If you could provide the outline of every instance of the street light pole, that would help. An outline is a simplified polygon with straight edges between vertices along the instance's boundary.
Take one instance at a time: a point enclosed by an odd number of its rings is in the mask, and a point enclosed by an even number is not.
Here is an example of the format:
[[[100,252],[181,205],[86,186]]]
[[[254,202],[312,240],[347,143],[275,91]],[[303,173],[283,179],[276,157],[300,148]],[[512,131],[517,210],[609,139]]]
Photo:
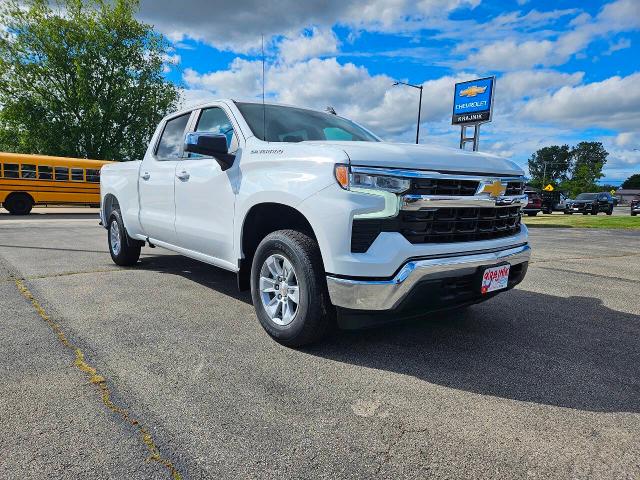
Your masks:
[[[420,92],[419,97],[418,119],[417,123],[416,140],[416,144],[419,144],[420,127],[421,117],[421,110],[423,91],[423,85],[416,85],[404,82],[398,81],[393,84],[393,86],[401,85],[405,85],[414,88],[419,89]]]

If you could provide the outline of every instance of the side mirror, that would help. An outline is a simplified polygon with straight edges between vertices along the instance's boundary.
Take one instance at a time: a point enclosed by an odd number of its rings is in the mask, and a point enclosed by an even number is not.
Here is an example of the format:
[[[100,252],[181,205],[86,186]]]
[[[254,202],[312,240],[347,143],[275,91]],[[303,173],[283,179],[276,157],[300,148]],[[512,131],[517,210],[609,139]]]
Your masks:
[[[186,135],[184,150],[186,152],[193,153],[213,157],[217,160],[223,170],[226,170],[232,166],[236,156],[228,153],[227,139],[225,135],[205,132],[199,133],[194,132]]]

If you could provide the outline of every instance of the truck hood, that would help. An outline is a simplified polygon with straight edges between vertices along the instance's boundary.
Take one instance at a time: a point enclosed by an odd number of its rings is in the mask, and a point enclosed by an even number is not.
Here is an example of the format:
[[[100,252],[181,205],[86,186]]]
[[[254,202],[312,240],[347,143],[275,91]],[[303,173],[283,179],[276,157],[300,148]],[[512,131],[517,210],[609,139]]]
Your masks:
[[[475,152],[468,152],[443,146],[379,142],[355,142],[345,141],[341,142],[313,141],[308,141],[303,144],[314,144],[341,148],[348,156],[352,165],[404,169],[431,170],[450,172],[458,172],[468,174],[475,173],[519,176],[524,174],[521,168],[513,162],[490,154]]]

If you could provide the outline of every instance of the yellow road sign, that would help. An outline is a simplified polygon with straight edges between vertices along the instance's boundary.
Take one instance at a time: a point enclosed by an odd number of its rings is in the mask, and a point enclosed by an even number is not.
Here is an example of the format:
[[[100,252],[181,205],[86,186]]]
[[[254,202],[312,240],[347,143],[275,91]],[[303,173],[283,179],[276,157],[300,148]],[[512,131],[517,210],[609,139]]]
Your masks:
[[[553,185],[549,184],[545,187],[544,186],[544,191],[548,191],[549,192],[554,191],[554,189]]]

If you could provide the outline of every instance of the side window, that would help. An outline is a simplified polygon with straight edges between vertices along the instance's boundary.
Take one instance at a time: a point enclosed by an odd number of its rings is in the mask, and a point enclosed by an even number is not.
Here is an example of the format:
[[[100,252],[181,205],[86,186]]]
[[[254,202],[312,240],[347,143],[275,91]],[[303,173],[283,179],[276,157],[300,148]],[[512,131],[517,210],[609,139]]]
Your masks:
[[[23,179],[35,179],[36,177],[36,165],[24,164],[23,164],[21,168],[21,175]]]
[[[170,120],[166,124],[156,151],[156,155],[159,160],[171,160],[180,158],[184,141],[185,130],[191,114],[189,113]]]
[[[7,178],[19,178],[19,165],[17,164],[4,164],[4,177]]]
[[[227,141],[229,152],[235,152],[238,148],[238,140],[231,123],[223,109],[217,107],[213,107],[202,111],[196,127],[196,132],[207,132],[226,135]],[[197,158],[202,156],[195,154],[190,154],[189,158]]]
[[[84,170],[81,168],[72,168],[71,171],[71,177],[72,181],[84,181]]]
[[[58,181],[68,181],[69,179],[69,169],[66,167],[55,167],[55,180]]]
[[[52,168],[51,166],[38,166],[38,178],[41,180],[52,180],[53,177]]]
[[[335,140],[342,141],[344,140],[349,141],[353,141],[353,135],[346,131],[340,128],[336,127],[323,128],[324,135],[327,140]]]
[[[100,170],[96,169],[87,169],[86,172],[86,181],[92,183],[99,183],[100,181]]]

